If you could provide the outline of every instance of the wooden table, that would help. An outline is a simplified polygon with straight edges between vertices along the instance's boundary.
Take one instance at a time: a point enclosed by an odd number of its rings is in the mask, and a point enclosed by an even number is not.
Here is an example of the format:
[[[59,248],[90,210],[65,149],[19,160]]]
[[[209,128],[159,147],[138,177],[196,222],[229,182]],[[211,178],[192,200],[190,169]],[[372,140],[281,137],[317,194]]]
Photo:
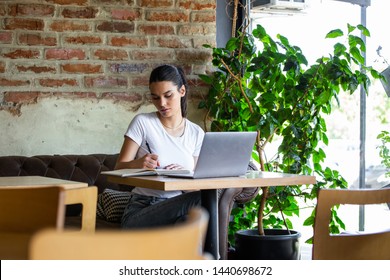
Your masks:
[[[251,171],[246,176],[238,177],[208,178],[206,179],[182,179],[162,176],[122,177],[109,175],[107,179],[111,182],[139,187],[168,191],[181,190],[201,190],[202,206],[209,210],[210,217],[208,230],[206,238],[205,251],[210,252],[217,260],[219,255],[218,242],[218,200],[217,189],[228,188],[239,188],[254,187],[277,186],[300,185],[317,183],[315,177],[311,176],[290,174],[270,172]]]
[[[40,176],[13,176],[11,177],[0,177],[0,187],[3,188],[28,187],[29,188],[51,186],[62,186],[66,191],[65,202],[67,205],[80,203],[83,205],[82,212],[82,224],[81,231],[95,232],[96,218],[97,196],[97,187],[88,187],[87,183],[59,179]]]

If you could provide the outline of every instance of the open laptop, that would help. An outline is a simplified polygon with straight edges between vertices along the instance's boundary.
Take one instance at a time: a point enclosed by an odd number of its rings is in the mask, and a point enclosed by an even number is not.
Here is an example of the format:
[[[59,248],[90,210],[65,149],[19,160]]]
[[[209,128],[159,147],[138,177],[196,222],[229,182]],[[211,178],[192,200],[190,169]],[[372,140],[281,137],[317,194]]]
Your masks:
[[[190,178],[194,179],[216,177],[233,177],[245,175],[251,156],[257,133],[255,132],[206,132],[202,144],[196,167],[193,172],[185,174],[169,174],[168,177],[186,178]]]

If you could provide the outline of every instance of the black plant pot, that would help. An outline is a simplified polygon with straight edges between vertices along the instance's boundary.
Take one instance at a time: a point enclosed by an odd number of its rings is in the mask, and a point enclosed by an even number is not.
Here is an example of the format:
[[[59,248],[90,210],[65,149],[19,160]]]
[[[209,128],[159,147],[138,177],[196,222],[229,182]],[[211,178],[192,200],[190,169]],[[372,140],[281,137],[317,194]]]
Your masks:
[[[254,230],[244,230],[238,231],[235,235],[235,241],[236,245],[235,250],[235,259],[244,260],[296,260],[300,259],[300,250],[299,239],[301,235],[299,232],[291,230],[289,235],[286,229],[265,229],[265,236],[260,236],[255,228]]]

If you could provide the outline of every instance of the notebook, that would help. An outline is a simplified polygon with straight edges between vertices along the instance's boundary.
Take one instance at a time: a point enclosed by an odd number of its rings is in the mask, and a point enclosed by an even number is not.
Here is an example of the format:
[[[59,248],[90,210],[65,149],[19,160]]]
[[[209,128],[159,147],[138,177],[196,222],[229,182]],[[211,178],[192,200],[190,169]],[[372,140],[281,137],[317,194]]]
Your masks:
[[[119,170],[105,171],[101,172],[101,174],[106,175],[111,175],[121,177],[133,177],[142,176],[159,175],[178,174],[189,173],[192,171],[181,169],[177,170],[159,169],[117,169]]]
[[[245,175],[251,158],[252,150],[254,146],[257,133],[255,132],[206,132],[203,141],[197,163],[194,171],[186,174],[168,174],[165,176],[181,178],[190,178],[194,179],[216,177],[235,177]]]

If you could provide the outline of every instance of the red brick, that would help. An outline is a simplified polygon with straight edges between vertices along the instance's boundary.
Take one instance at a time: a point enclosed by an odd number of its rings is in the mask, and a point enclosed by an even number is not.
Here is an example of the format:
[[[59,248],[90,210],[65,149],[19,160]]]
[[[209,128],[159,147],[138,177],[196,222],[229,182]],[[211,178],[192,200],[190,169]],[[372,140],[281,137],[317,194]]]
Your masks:
[[[55,37],[45,36],[46,35],[42,36],[41,34],[21,34],[19,37],[19,41],[21,44],[32,45],[38,45],[51,46],[55,46],[57,43],[57,41]]]
[[[62,71],[69,73],[83,73],[87,74],[100,73],[102,72],[102,67],[101,65],[83,64],[65,64],[61,66]]]
[[[134,23],[122,22],[111,22],[106,21],[99,24],[96,27],[98,31],[109,32],[129,33],[133,33],[134,31]]]
[[[124,50],[117,50],[103,49],[99,49],[94,52],[94,55],[98,58],[102,60],[126,60],[128,59],[128,55],[126,51]]]
[[[30,1],[21,0],[0,0],[0,20],[0,69],[1,83],[15,89],[7,95],[8,100],[18,102],[17,104],[7,104],[4,99],[5,87],[0,98],[4,105],[0,105],[0,110],[7,106],[15,111],[20,110],[22,102],[36,102],[37,98],[54,95],[60,98],[102,98],[111,99],[115,102],[125,101],[134,103],[133,107],[141,106],[147,92],[149,70],[160,63],[178,63],[186,67],[186,72],[195,89],[191,89],[191,93],[204,90],[202,85],[197,81],[193,69],[204,72],[209,62],[200,60],[209,56],[197,52],[202,49],[202,42],[213,42],[216,33],[214,22],[208,23],[214,16],[216,1],[212,0],[37,0]],[[15,92],[36,87],[45,88],[46,92]],[[62,90],[65,88],[77,89],[77,91]],[[127,90],[132,86],[131,95]],[[4,73],[12,73],[13,76]]]
[[[164,26],[152,24],[145,24],[139,26],[139,32],[146,35],[171,35],[175,34],[175,32],[173,26],[169,26],[169,25]]]
[[[6,66],[4,62],[0,61],[0,73],[5,73],[5,68]]]
[[[211,61],[211,53],[210,51],[202,50],[178,50],[176,53],[177,60],[181,62],[202,62]]]
[[[151,12],[146,15],[146,20],[150,21],[154,21],[173,22],[188,22],[189,20],[189,14],[185,12],[172,11],[170,12]]]
[[[47,2],[62,5],[83,5],[87,4],[89,0],[46,0]]]
[[[45,54],[45,58],[48,59],[68,60],[71,59],[85,59],[85,54],[83,50],[73,49],[48,49]]]
[[[113,19],[122,20],[128,20],[133,21],[139,19],[140,19],[141,15],[140,11],[136,10],[117,9],[115,9],[111,11],[111,15]]]
[[[145,63],[118,63],[114,64],[111,64],[110,67],[110,71],[114,73],[143,73],[145,70],[150,68],[149,64]]]
[[[143,47],[147,47],[148,43],[148,39],[144,37],[141,37],[143,38],[136,36],[138,37],[112,37],[110,41],[111,45],[116,46],[130,46]]]
[[[72,79],[40,79],[39,82],[40,85],[46,87],[55,87],[72,86],[77,86],[78,84],[76,80]]]
[[[56,69],[55,67],[43,66],[38,66],[34,65],[30,66],[21,65],[17,65],[16,68],[19,72],[30,72],[38,74],[45,73],[56,73]]]
[[[38,96],[39,98],[40,92],[34,92],[28,91],[30,92],[8,92],[4,93],[4,101],[8,103],[17,103],[15,104],[21,103],[25,104],[32,103],[36,103]]]
[[[216,31],[215,26],[206,25],[204,24],[200,25],[196,25],[190,24],[192,25],[184,25],[179,27],[178,35],[190,36],[197,35],[207,35],[209,36],[213,34],[216,34]]]
[[[7,87],[14,86],[26,86],[30,84],[30,81],[26,80],[13,80],[4,78],[0,78],[0,86],[9,86]]]
[[[85,84],[87,87],[100,88],[119,87],[126,87],[127,85],[127,79],[123,77],[93,77],[95,78],[89,77],[85,77]]]
[[[145,87],[149,86],[149,77],[143,76],[139,76],[137,77],[132,79],[132,85],[137,86],[145,86]]]
[[[12,34],[14,33],[3,31],[5,32],[1,32],[0,30],[0,43],[3,44],[8,44],[12,43]]]
[[[43,30],[44,28],[44,24],[43,20],[39,19],[12,18],[8,18],[4,20],[4,25],[6,30],[24,29],[27,30]]]
[[[17,50],[11,51],[7,53],[4,53],[3,56],[9,58],[13,59],[24,58],[32,59],[33,58],[38,58],[40,57],[40,53],[38,50],[26,49],[19,49]]]
[[[7,13],[6,8],[8,7],[5,5],[0,5],[0,16],[5,16]]]
[[[164,7],[171,7],[174,5],[174,1],[172,0],[144,0],[140,1],[140,6],[143,7],[157,8]]]
[[[86,7],[84,8],[65,8],[62,13],[62,16],[65,18],[82,18],[87,19],[96,18],[97,12],[98,14],[98,9],[97,9],[90,7]]]
[[[190,40],[181,40],[181,39],[176,37],[176,38],[167,39],[165,38],[160,38],[156,40],[158,44],[159,47],[172,48],[187,48],[191,47],[192,43]]]
[[[96,93],[92,92],[57,92],[53,93],[53,96],[58,97],[70,98],[74,99],[75,98],[82,99],[93,98],[97,98]]]
[[[189,0],[187,1],[180,1],[179,6],[180,8],[184,8],[184,9],[196,11],[199,10],[216,10],[216,2],[215,0],[205,1],[199,1]]]
[[[74,97],[81,98],[97,98],[97,96],[95,92],[74,92],[72,93]]]
[[[125,92],[121,92],[119,93],[104,93],[100,96],[104,99],[110,99],[116,101],[124,101],[133,103],[142,101],[142,95],[137,93],[130,94]]]
[[[59,20],[61,21],[55,21],[50,25],[50,29],[53,31],[59,32],[70,31],[90,31],[91,29],[89,25],[84,21],[74,22],[76,21]]]
[[[65,42],[69,43],[70,44],[83,44],[81,45],[90,44],[100,44],[102,43],[102,39],[100,37],[96,36],[70,36],[65,38]]]
[[[216,21],[216,16],[215,12],[209,12],[205,13],[203,12],[201,13],[194,13],[192,16],[192,22],[199,23],[211,23]]]
[[[9,14],[12,16],[23,16],[27,15],[31,17],[53,16],[55,10],[53,5],[48,5],[29,3],[31,4],[13,4],[9,6]]]
[[[124,6],[132,6],[136,5],[134,3],[136,0],[101,0],[93,0],[94,4],[100,6],[116,6],[124,4]],[[123,2],[125,3],[122,3]]]
[[[143,51],[136,50],[131,52],[131,58],[135,60],[149,60],[153,59],[160,60],[171,60],[173,57],[173,52],[168,50],[149,50],[147,49]]]

